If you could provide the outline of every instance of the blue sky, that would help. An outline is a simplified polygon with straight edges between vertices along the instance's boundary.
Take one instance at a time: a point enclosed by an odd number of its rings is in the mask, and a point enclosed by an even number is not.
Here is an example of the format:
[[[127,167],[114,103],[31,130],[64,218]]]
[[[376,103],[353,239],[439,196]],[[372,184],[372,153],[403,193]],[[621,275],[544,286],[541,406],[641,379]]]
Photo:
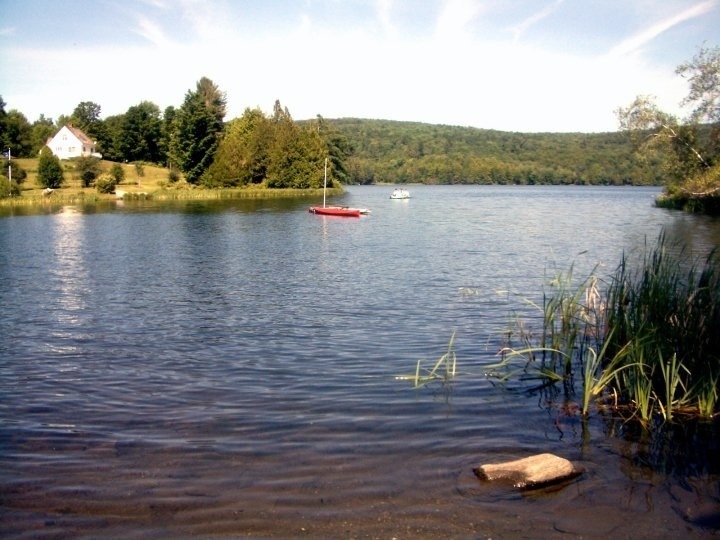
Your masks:
[[[353,117],[404,120],[524,132],[613,131],[618,128],[614,111],[640,94],[654,95],[662,109],[684,116],[678,104],[687,93],[687,82],[673,73],[679,64],[692,59],[700,47],[720,45],[720,0],[149,0],[0,0],[0,92],[8,109],[18,109],[32,122],[41,114],[53,118],[70,113],[83,100],[100,104],[103,118],[121,113],[147,99],[163,108],[181,105],[185,95],[203,75],[213,80],[227,96],[228,120],[241,115],[246,107],[259,107],[268,114],[278,98],[295,119]]]

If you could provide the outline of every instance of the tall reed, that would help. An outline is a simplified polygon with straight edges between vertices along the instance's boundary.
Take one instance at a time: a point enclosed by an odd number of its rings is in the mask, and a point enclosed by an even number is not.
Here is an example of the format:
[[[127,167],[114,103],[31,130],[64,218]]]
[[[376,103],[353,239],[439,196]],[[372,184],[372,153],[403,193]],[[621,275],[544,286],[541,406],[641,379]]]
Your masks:
[[[526,323],[518,321],[501,353],[501,362],[489,367],[489,375],[501,381],[535,379],[535,388],[542,388],[562,382],[564,399],[580,399],[583,415],[589,414],[593,403],[612,403],[613,410],[628,418],[636,418],[647,425],[654,416],[670,422],[680,415],[707,418],[720,414],[719,399],[720,390],[720,259],[714,250],[705,260],[690,260],[682,247],[670,243],[663,232],[652,250],[646,247],[639,264],[633,265],[625,254],[602,291],[598,278],[591,276],[576,285],[571,271],[559,275],[550,282],[551,294],[544,291],[542,306],[536,306],[542,312],[542,333],[535,339]]]
[[[625,255],[613,276],[607,295],[607,326],[613,330],[607,337],[609,354],[629,343],[643,358],[645,376],[650,382],[654,399],[654,410],[667,420],[672,420],[676,413],[690,413],[709,418],[717,412],[718,374],[720,370],[720,278],[718,253],[713,251],[703,260],[694,260],[688,256],[683,247],[669,242],[664,232],[652,250],[646,250],[640,266],[632,271]],[[633,402],[629,387],[621,386],[617,388],[627,403]],[[630,388],[640,389],[637,380]]]

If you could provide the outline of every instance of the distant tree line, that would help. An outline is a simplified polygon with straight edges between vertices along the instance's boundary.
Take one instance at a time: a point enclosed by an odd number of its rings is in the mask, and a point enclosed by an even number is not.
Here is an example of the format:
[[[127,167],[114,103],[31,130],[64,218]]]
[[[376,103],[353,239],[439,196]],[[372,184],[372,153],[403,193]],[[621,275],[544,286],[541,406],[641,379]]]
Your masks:
[[[637,160],[628,136],[623,133],[582,134],[536,133],[532,134],[495,131],[474,128],[381,120],[339,119],[328,121],[338,133],[345,137],[353,150],[347,162],[352,183],[364,184],[380,183],[471,184],[512,184],[655,185],[663,183],[663,176],[658,162],[642,163]]]
[[[55,122],[41,115],[32,125],[18,110],[5,111],[6,105],[0,97],[0,144],[18,157],[34,157],[61,125],[73,124],[97,142],[97,148],[107,160],[118,162],[147,162],[169,167],[171,181],[183,174],[188,183],[215,188],[257,185],[269,188],[315,188],[321,185],[324,159],[330,159],[330,180],[353,184],[398,183],[455,184],[524,184],[657,185],[669,182],[670,190],[688,197],[698,193],[720,195],[717,164],[720,153],[718,103],[719,96],[720,54],[717,49],[702,49],[695,59],[679,67],[677,72],[690,78],[691,92],[684,103],[697,105],[689,121],[683,123],[659,110],[648,97],[639,97],[630,107],[617,111],[622,131],[609,133],[519,133],[410,122],[352,119],[294,121],[289,112],[276,100],[272,114],[267,116],[258,109],[246,109],[242,116],[225,123],[226,96],[211,80],[202,77],[194,90],[188,90],[181,106],[161,109],[147,100],[129,108],[126,113],[101,119],[101,107],[92,101],[81,102],[70,116],[62,116]],[[689,178],[696,179],[692,184],[682,184]]]
[[[13,157],[37,157],[60,127],[69,124],[79,128],[96,142],[96,147],[106,160],[118,162],[152,163],[169,167],[171,182],[183,174],[188,183],[210,187],[234,187],[254,184],[270,188],[303,188],[322,187],[324,159],[329,158],[329,179],[345,183],[350,181],[345,162],[349,146],[321,117],[303,126],[294,122],[288,110],[276,101],[272,116],[266,117],[259,109],[247,110],[241,117],[225,123],[226,96],[210,79],[202,77],[194,90],[188,91],[181,107],[167,107],[162,113],[155,103],[145,101],[129,108],[126,113],[101,119],[101,106],[91,101],[80,102],[70,116],[62,116],[55,122],[43,116],[31,125],[18,110],[5,111],[6,105],[0,96],[0,142],[4,152],[10,147]],[[77,165],[79,176],[88,175],[94,180],[92,165],[79,158]],[[62,181],[54,174],[47,187],[58,187]]]

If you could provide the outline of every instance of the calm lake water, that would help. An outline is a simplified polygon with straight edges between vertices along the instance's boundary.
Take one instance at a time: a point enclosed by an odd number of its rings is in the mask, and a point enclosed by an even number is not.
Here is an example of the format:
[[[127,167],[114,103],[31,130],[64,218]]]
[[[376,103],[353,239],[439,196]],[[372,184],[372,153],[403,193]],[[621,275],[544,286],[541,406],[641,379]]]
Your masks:
[[[94,208],[66,207],[29,215],[0,213],[0,536],[25,538],[98,537],[161,538],[217,535],[262,537],[431,538],[703,537],[720,534],[720,476],[718,440],[697,449],[699,467],[679,470],[648,458],[653,449],[623,435],[596,413],[585,430],[577,417],[548,406],[542,397],[495,388],[485,377],[485,367],[495,361],[512,314],[534,316],[525,299],[541,301],[544,282],[573,263],[576,275],[610,275],[624,252],[633,253],[664,230],[697,254],[720,244],[720,221],[654,208],[655,188],[411,186],[412,200],[389,200],[390,186],[351,186],[335,203],[370,207],[373,213],[358,219],[309,215],[309,201],[150,202]],[[522,493],[509,486],[481,484],[471,470],[479,464],[523,457],[550,451],[582,465],[585,474],[561,489]],[[414,373],[418,359],[430,367],[445,351],[454,331],[459,374],[448,387],[437,384],[418,389],[395,376]]]

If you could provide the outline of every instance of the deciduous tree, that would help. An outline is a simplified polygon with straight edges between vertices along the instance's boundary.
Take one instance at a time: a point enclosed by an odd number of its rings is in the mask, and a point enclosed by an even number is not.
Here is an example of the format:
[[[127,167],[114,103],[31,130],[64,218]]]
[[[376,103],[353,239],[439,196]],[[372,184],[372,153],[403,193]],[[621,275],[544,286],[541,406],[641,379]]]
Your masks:
[[[104,159],[111,161],[121,162],[126,160],[120,149],[120,142],[123,134],[124,114],[110,116],[103,121],[106,139],[103,144],[101,150]]]
[[[71,120],[74,126],[79,128],[85,132],[88,136],[96,135],[94,128],[100,124],[101,120],[100,116],[101,112],[101,107],[100,105],[90,101],[83,101],[76,106],[71,116]]]
[[[145,101],[129,108],[122,118],[117,146],[123,161],[145,161],[153,163],[164,163],[166,157],[161,154],[162,123],[159,107],[151,102]]]
[[[11,109],[5,116],[3,122],[4,126],[3,133],[3,143],[2,148],[4,152],[10,147],[13,157],[30,157],[32,154],[32,130],[30,125],[25,116],[15,109]]]
[[[85,101],[78,104],[74,110],[69,122],[74,126],[79,128],[91,139],[97,143],[97,148],[100,153],[104,153],[106,149],[112,147],[112,142],[107,133],[105,124],[100,117],[101,113],[101,106],[91,101]],[[65,121],[61,126],[67,123]]]
[[[31,125],[31,156],[37,156],[40,151],[46,144],[48,139],[52,137],[56,133],[58,129],[51,118],[47,118],[41,114],[39,118]]]
[[[692,60],[681,65],[676,69],[676,73],[689,80],[690,90],[688,95],[681,104],[694,106],[690,119],[699,123],[715,123],[720,122],[720,47],[713,48],[701,48]]]
[[[720,190],[720,174],[718,160],[720,156],[720,48],[701,48],[692,61],[682,64],[675,72],[688,79],[690,86],[688,96],[682,101],[682,105],[690,105],[694,107],[688,118],[681,122],[675,117],[660,110],[652,97],[640,96],[628,107],[617,110],[621,128],[629,132],[634,136],[637,146],[645,157],[660,158],[664,163],[664,169],[669,179],[667,194],[681,201],[688,198],[715,197]],[[713,201],[711,207],[718,204]]]

